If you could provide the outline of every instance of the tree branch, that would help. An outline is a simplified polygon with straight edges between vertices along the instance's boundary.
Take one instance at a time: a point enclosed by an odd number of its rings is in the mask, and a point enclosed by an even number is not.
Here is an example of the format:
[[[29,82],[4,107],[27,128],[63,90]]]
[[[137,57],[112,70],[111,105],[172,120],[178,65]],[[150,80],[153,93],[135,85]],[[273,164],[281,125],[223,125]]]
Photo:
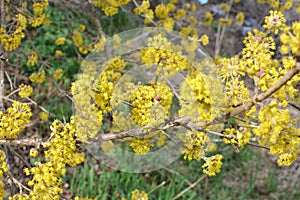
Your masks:
[[[0,59],[0,110],[3,111],[4,109],[4,76],[4,69],[6,61],[6,53],[5,55],[4,53],[3,58]],[[1,0],[0,2],[1,22],[0,27],[3,29],[7,28],[6,27],[6,15],[5,4],[5,0]],[[2,46],[1,49],[3,48]]]
[[[300,62],[297,62],[295,67],[293,68],[289,71],[276,83],[265,92],[260,94],[252,101],[240,106],[235,108],[235,109],[228,113],[227,114],[227,118],[233,117],[241,113],[250,109],[255,103],[260,102],[264,100],[269,97],[278,90],[290,80],[297,74],[299,73],[300,69]]]
[[[39,143],[43,143],[43,140],[40,138],[25,138],[23,139],[1,139],[0,141],[0,145],[11,146],[17,146],[15,145],[20,146],[20,145],[23,146],[35,146]]]

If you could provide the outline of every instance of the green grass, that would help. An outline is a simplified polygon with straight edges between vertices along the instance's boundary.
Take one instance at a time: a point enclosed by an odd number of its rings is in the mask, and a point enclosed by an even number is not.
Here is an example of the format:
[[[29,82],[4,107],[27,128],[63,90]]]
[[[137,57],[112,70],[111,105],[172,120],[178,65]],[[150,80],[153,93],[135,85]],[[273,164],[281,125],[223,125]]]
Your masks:
[[[201,162],[193,161],[185,161],[181,159],[164,169],[149,173],[137,174],[114,171],[102,165],[101,175],[95,175],[94,167],[88,165],[88,160],[81,166],[77,167],[73,174],[67,177],[70,183],[71,191],[74,195],[84,197],[93,197],[99,199],[120,199],[123,197],[130,199],[132,191],[136,189],[143,190],[149,194],[149,199],[165,200],[173,198],[184,190],[190,186],[187,182],[193,183],[203,176],[201,169]],[[292,187],[286,188],[281,191],[278,190],[280,183],[276,174],[278,169],[273,165],[273,168],[267,161],[264,154],[250,147],[246,147],[237,154],[231,147],[223,152],[224,159],[224,163],[220,174],[215,177],[206,177],[197,184],[191,189],[187,190],[179,199],[186,200],[191,199],[214,199],[279,199],[284,199],[286,192],[289,192],[294,199],[300,199],[300,192],[296,190],[300,183],[296,182],[292,183]],[[262,175],[265,170],[267,174],[264,178]]]

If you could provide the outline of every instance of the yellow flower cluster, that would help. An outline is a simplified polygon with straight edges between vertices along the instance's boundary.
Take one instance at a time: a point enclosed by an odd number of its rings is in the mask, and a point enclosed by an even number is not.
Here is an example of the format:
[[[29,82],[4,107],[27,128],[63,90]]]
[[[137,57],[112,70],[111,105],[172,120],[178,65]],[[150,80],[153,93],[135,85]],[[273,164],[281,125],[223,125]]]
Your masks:
[[[25,124],[29,124],[30,122],[30,118],[32,115],[31,111],[28,105],[24,103],[16,102],[14,102],[11,107],[7,109],[7,113],[2,113],[4,112],[0,111],[0,137],[1,139],[10,138],[17,138],[21,131],[25,129]]]
[[[181,135],[181,137],[180,138],[183,144],[183,148],[181,151],[182,154],[186,154],[184,156],[184,159],[201,161],[200,160],[205,154],[205,146],[209,143],[210,139],[207,135],[206,133],[197,131],[187,131],[185,134]]]
[[[140,191],[136,189],[133,191],[132,192],[131,200],[148,200],[148,194],[144,191]]]
[[[101,7],[105,14],[105,15],[110,16],[112,16],[118,13],[118,8],[129,3],[132,0],[93,0],[92,2],[94,6]]]
[[[147,47],[143,48],[140,52],[140,58],[141,58],[143,63],[144,63],[149,67],[153,67],[154,63],[158,65],[156,72],[157,75],[162,74],[167,77],[172,77],[177,73],[184,70],[188,69],[192,66],[191,65],[187,58],[183,55],[181,51],[174,52],[172,49],[172,45],[163,35],[159,34],[155,36],[148,39],[148,42]]]
[[[290,166],[292,163],[293,162],[297,160],[298,158],[298,154],[296,153],[283,153],[285,154],[281,154],[278,159],[277,162],[279,165]]]
[[[55,42],[55,43],[57,46],[64,45],[66,41],[66,38],[64,37],[58,37]]]
[[[221,161],[223,157],[222,155],[218,154],[217,155],[209,157],[210,158],[205,158],[205,162],[202,166],[203,172],[210,176],[215,176],[217,172],[218,173],[219,173],[222,166],[222,161]]]
[[[150,3],[149,0],[143,0],[142,4],[134,9],[135,14],[139,15],[146,12],[149,8],[150,7]]]
[[[33,148],[31,148],[30,151],[29,155],[32,157],[35,157],[39,154],[38,153],[37,149]]]
[[[192,15],[190,15],[191,12],[195,12],[197,8],[198,7],[194,4],[186,3],[183,8],[180,8],[176,9],[175,3],[177,3],[177,1],[171,1],[166,4],[165,3],[161,3],[157,5],[156,6],[153,10],[150,8],[150,4],[149,0],[143,0],[142,5],[138,5],[135,1],[135,5],[136,7],[134,10],[135,14],[143,16],[145,18],[144,23],[147,24],[152,23],[160,27],[164,27],[167,31],[172,31],[175,25],[175,20],[181,19],[185,17],[188,19],[187,22],[190,21],[193,27],[194,33],[197,29],[194,27],[198,24],[198,20]],[[156,19],[158,20],[154,20],[154,17],[158,18]],[[182,28],[186,28],[184,27],[179,27]]]
[[[94,138],[100,128],[102,124],[102,111],[98,109],[94,102],[93,97],[95,96],[95,92],[93,91],[94,87],[94,81],[93,77],[94,77],[93,73],[86,73],[78,76],[78,80],[72,83],[71,92],[73,96],[74,102],[74,108],[76,111],[74,118],[76,125],[77,130],[76,135],[81,141],[86,141],[90,138]]]
[[[8,198],[10,199],[8,200],[31,200],[30,196],[25,194],[17,194]]]
[[[23,31],[24,31],[26,27],[26,18],[25,16],[21,14],[17,14],[16,17],[17,26],[15,27],[15,31],[12,33],[7,33],[5,29],[0,28],[0,41],[6,51],[11,51],[17,48],[18,48],[21,43],[22,38],[26,37]]]
[[[221,3],[219,6],[219,9],[225,12],[227,12],[231,9],[230,8],[229,4],[225,3]]]
[[[19,86],[19,91],[18,93],[21,98],[25,98],[30,96],[33,90],[33,89],[32,87],[27,85],[22,84],[20,85]]]
[[[266,29],[277,34],[279,30],[283,30],[284,29],[286,25],[285,24],[286,20],[281,12],[275,11],[270,11],[270,16],[266,16],[265,19],[265,24],[262,26]]]
[[[27,64],[29,66],[33,66],[37,63],[38,59],[38,53],[35,51],[31,51],[28,57]]]
[[[176,13],[175,12],[173,16],[174,18],[175,19],[179,19],[184,17],[184,15],[185,17],[187,13],[186,10],[182,9],[178,9]]]
[[[154,13],[152,9],[148,9],[150,8],[150,4],[149,0],[143,0],[142,4],[134,9],[135,14],[139,15],[143,15],[145,18],[144,23],[147,24],[151,23],[153,21],[154,17]]]
[[[205,17],[202,22],[205,26],[210,26],[213,20],[213,16],[212,13],[207,11],[205,14]]]
[[[96,92],[95,97],[95,101],[96,103],[104,113],[111,111],[110,101],[112,96],[113,89],[115,84],[121,76],[122,75],[119,71],[123,70],[125,67],[125,62],[119,57],[115,57],[108,61],[104,64],[102,73],[99,76],[95,88]]]
[[[0,178],[2,179],[4,172],[5,174],[8,170],[8,168],[5,161],[5,155],[4,151],[0,150]],[[0,180],[0,198],[2,199],[6,197],[6,191],[4,189],[4,182],[3,184],[2,180]]]
[[[198,22],[198,20],[192,15],[188,17],[188,20],[191,22],[195,29],[195,26],[197,26]],[[193,34],[192,37],[194,37]],[[196,28],[196,30],[197,30],[197,29]]]
[[[61,78],[62,78],[63,73],[62,69],[57,69],[57,70],[53,72],[52,77],[56,80],[60,79]]]
[[[30,19],[29,20],[29,24],[33,27],[37,27],[41,25],[45,22],[47,18],[44,12],[45,10],[48,6],[48,0],[42,0],[44,1],[34,2],[33,7],[34,16]]]
[[[78,30],[74,30],[73,33],[72,40],[73,38],[74,44],[77,46],[75,47],[79,47],[83,45],[83,39],[80,32]]]
[[[166,19],[158,21],[157,25],[161,27],[163,27],[168,31],[172,31],[175,23],[173,19],[171,17],[167,17]]]
[[[164,4],[160,4],[156,6],[155,11],[156,16],[162,19],[166,19],[168,16],[169,12],[168,7]]]
[[[243,24],[245,17],[243,13],[242,12],[238,12],[235,17],[236,22],[241,25]]]
[[[37,74],[35,73],[31,74],[30,78],[29,76],[30,81],[38,83],[42,83],[46,80],[45,71],[43,70],[37,73]]]
[[[278,160],[278,164],[283,165],[289,165],[298,158],[293,155],[296,155],[300,152],[299,148],[300,142],[300,136],[299,138],[300,129],[296,129],[291,125],[295,124],[295,120],[290,119],[290,110],[283,110],[278,107],[276,100],[272,100],[269,105],[263,108],[259,113],[258,119],[261,121],[260,128],[254,129],[254,133],[259,137],[259,143],[263,145],[270,146],[270,153],[281,156]]]
[[[177,20],[182,18],[188,15],[188,12],[194,12],[197,8],[195,4],[185,4],[186,9],[180,8],[182,9],[176,9],[175,2],[170,1],[168,4],[158,4],[155,9],[155,14],[158,19],[157,25],[166,28],[167,31],[172,31],[175,24],[175,20]],[[195,27],[198,23],[198,22],[194,16],[190,15],[188,19],[191,23],[194,29],[196,31]],[[186,27],[182,27],[180,28],[184,28]],[[191,35],[194,36],[196,35]]]
[[[209,37],[205,34],[203,35],[202,35],[200,39],[204,47],[205,46],[209,43]]]
[[[40,112],[39,115],[40,119],[44,122],[48,121],[49,115],[47,112]]]
[[[92,51],[95,52],[99,52],[104,50],[104,47],[106,42],[106,38],[104,37],[102,38],[98,41],[98,42],[94,44]]]
[[[149,86],[138,86],[133,92],[130,98],[130,102],[132,106],[131,115],[132,120],[140,126],[153,125],[157,125],[164,122],[164,121],[168,116],[169,111],[172,101],[172,93],[169,87],[162,83],[153,83]]]
[[[225,135],[231,136],[231,138],[223,138],[224,143],[230,144],[237,145],[240,147],[242,147],[250,141],[251,134],[249,129],[243,128],[237,129],[239,130],[232,128],[228,128],[222,133]]]
[[[197,122],[202,121],[210,121],[214,118],[213,111],[213,100],[210,93],[208,86],[205,79],[207,78],[203,75],[197,70],[193,70],[193,72],[189,73],[185,80],[182,84],[180,88],[180,100],[181,108],[179,111],[179,116],[189,116],[193,117],[193,121]]]
[[[242,53],[243,54],[242,58],[244,62],[244,64],[246,68],[246,71],[252,78],[258,71],[263,70],[267,72],[270,67],[271,63],[271,58],[274,54],[275,47],[275,43],[272,37],[267,37],[266,33],[254,29],[254,35],[250,32],[248,32],[248,36],[244,39],[245,48],[244,46]]]
[[[297,89],[297,83],[299,83],[300,79],[300,74],[299,74],[295,76],[290,80],[283,86],[277,91],[274,94],[274,98],[278,99],[280,102],[279,101],[279,106],[286,107],[291,99],[293,99],[297,101],[297,96],[299,96],[299,89]],[[286,74],[288,70],[296,66],[296,62],[293,57],[289,57],[291,56],[287,57],[283,57],[282,62],[282,67],[283,65],[284,69],[279,68],[278,72],[276,73],[272,71],[272,73],[266,75],[267,78],[268,76],[270,80],[271,79],[273,74],[273,78],[278,79],[280,79],[276,77],[280,77],[285,74]],[[274,84],[273,81],[268,81],[272,83],[272,85]]]
[[[282,53],[287,54],[288,54],[290,50],[295,56],[300,56],[300,22],[294,22],[292,26],[293,27],[287,27],[284,31],[284,33],[280,35],[280,39],[283,45],[282,44],[281,49]]]
[[[232,24],[232,19],[228,18],[221,18],[223,17],[219,18],[218,22],[219,22],[220,25],[229,26]]]
[[[61,57],[65,54],[60,50],[55,50],[55,56],[57,57]]]
[[[220,66],[219,69],[219,74],[220,74],[222,78],[222,82],[225,83],[232,79],[237,79],[244,76],[245,74],[245,67],[241,61],[240,63],[240,60],[238,56],[234,56],[230,58],[223,58],[217,57],[215,60],[216,64]]]
[[[225,84],[225,93],[226,91],[228,105],[232,106],[236,106],[242,103],[245,103],[249,98],[249,90],[246,88],[243,80],[240,80],[237,78],[229,80]]]
[[[155,145],[153,144],[152,144],[149,138],[132,138],[132,140],[130,144],[130,145],[135,153],[140,154],[145,154],[150,151],[150,149]]]
[[[86,26],[84,24],[80,24],[79,27],[78,27],[81,32],[84,32],[86,30]]]
[[[91,52],[92,48],[91,45],[88,45],[83,43],[83,39],[81,34],[78,30],[74,30],[73,33],[72,39],[73,39],[75,46],[79,48],[79,51],[83,54],[87,54],[90,50]]]
[[[29,186],[34,186],[30,193],[32,199],[59,199],[59,195],[64,191],[60,187],[62,183],[62,179],[61,176],[65,175],[66,171],[66,166],[67,164],[73,167],[79,164],[84,161],[84,155],[76,152],[76,140],[75,135],[76,129],[73,117],[71,117],[71,121],[64,126],[56,120],[53,122],[51,127],[52,133],[51,139],[48,143],[43,144],[44,148],[48,148],[45,152],[45,156],[46,162],[42,163],[36,162],[36,166],[30,169],[26,168],[24,170],[27,175],[33,174],[32,181],[31,179],[28,183]]]
[[[67,164],[71,166],[75,166],[80,163],[84,161],[84,155],[80,153],[76,153],[76,137],[75,139],[76,128],[75,124],[74,117],[71,117],[70,121],[71,122],[64,125],[64,126],[57,120],[53,121],[51,129],[52,129],[52,134],[53,139],[49,142],[42,146],[49,149],[45,152],[45,158],[57,163],[63,163]],[[62,170],[64,171],[63,167]]]
[[[261,4],[265,3],[268,4],[268,5],[276,10],[283,12],[283,11],[288,10],[292,8],[294,3],[296,3],[292,0],[287,0],[283,1],[277,0],[257,0],[258,3]]]

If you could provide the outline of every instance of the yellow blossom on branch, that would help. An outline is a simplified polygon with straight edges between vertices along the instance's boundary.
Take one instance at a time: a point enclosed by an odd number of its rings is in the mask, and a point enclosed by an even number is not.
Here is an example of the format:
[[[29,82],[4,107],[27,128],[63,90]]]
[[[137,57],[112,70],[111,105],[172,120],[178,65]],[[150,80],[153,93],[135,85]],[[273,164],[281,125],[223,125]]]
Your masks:
[[[236,22],[241,25],[243,24],[245,16],[244,15],[242,12],[241,12],[237,13],[237,15],[235,17]]]
[[[49,115],[47,112],[40,112],[39,115],[40,119],[44,122],[48,121]]]
[[[219,18],[219,24],[221,25],[230,26],[232,23],[232,19],[227,18],[229,19],[223,18]]]
[[[221,161],[223,157],[222,155],[218,154],[217,155],[209,157],[210,158],[205,158],[205,162],[202,166],[203,172],[210,176],[215,176],[217,172],[218,173],[219,173],[222,166],[222,161]]]
[[[24,130],[26,124],[30,123],[30,118],[32,115],[30,108],[27,104],[18,102],[17,101],[12,104],[12,107],[7,108],[7,113],[2,113],[4,112],[0,111],[0,137],[1,139],[10,138],[17,138],[20,133]]]
[[[61,57],[65,54],[60,50],[55,50],[55,56],[57,57]]]
[[[28,57],[27,64],[29,66],[33,66],[37,63],[38,59],[38,53],[35,51],[31,51]]]
[[[63,73],[62,69],[57,69],[57,70],[53,72],[52,77],[56,80],[60,79],[61,78],[62,78]]]
[[[166,4],[160,4],[156,6],[155,11],[156,16],[162,19],[166,19],[168,17],[169,11],[165,5]]]
[[[29,78],[32,82],[41,83],[42,83],[46,80],[45,71],[43,70],[41,71],[40,72],[36,74],[37,73],[33,73]]]
[[[64,37],[58,37],[55,42],[55,43],[57,46],[62,45],[64,45],[66,41],[66,38]]]
[[[219,5],[219,9],[225,12],[228,12],[230,10],[230,6],[226,3],[222,3]]]
[[[184,155],[184,159],[201,161],[200,160],[205,154],[205,146],[209,143],[210,139],[207,135],[207,134],[203,132],[193,131],[187,131],[185,134],[181,135],[181,137],[180,138],[183,143],[183,148],[181,151],[182,154],[186,154]]]
[[[153,142],[152,144],[149,138],[133,138],[130,144],[130,145],[135,153],[140,154],[145,154],[150,151],[150,149],[154,146]]]
[[[25,98],[30,96],[33,90],[32,87],[27,85],[22,84],[20,85],[19,86],[19,91],[18,93],[21,98]]]
[[[200,39],[204,47],[205,46],[209,43],[209,37],[205,34],[203,35],[202,35]]]
[[[213,20],[213,16],[211,12],[206,12],[205,15],[205,17],[203,21],[202,21],[205,26],[210,26]]]
[[[276,34],[278,34],[279,29],[280,30],[283,30],[285,28],[285,24],[286,20],[281,12],[275,11],[270,11],[270,16],[265,17],[265,24],[262,26],[265,28]]]
[[[74,30],[73,33],[72,40],[73,38],[74,44],[77,46],[75,47],[79,47],[83,45],[83,39],[80,32],[78,30]]]

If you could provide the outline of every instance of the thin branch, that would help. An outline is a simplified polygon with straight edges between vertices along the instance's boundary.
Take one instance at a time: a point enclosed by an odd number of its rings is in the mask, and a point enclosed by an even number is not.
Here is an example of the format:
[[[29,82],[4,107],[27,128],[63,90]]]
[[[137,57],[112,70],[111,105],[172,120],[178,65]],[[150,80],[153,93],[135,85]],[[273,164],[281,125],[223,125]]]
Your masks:
[[[208,176],[206,175],[201,176],[197,181],[196,181],[188,187],[182,191],[170,200],[175,200],[179,198],[185,194],[187,192],[193,188],[201,181],[206,177]]]
[[[105,34],[104,33],[100,22],[97,15],[97,12],[94,6],[91,6],[92,12],[91,12],[93,20],[94,20],[96,28],[98,35],[99,33],[101,38],[105,38]]]
[[[299,111],[300,111],[300,106],[299,106],[296,104],[290,101],[288,102],[290,106],[291,104],[291,106]]]
[[[0,3],[0,8],[1,16],[1,20],[0,18],[1,22],[0,27],[3,29],[7,28],[6,27],[6,15],[5,4],[5,0],[1,0]]]
[[[185,180],[186,183],[190,186],[193,184],[182,175],[178,172],[167,167],[163,169],[165,169],[165,170],[180,177]]]
[[[6,55],[5,54],[3,55],[4,59],[0,59],[0,110],[3,111],[4,109],[4,86],[5,88],[4,81],[4,70],[6,61],[5,60]],[[5,0],[1,0],[0,3],[1,21],[0,28],[4,29],[5,31],[6,25],[6,15],[5,4]],[[3,48],[2,46],[1,48]]]
[[[195,130],[200,131],[214,135],[227,138],[228,139],[232,139],[232,136],[230,135],[225,135],[221,133],[209,130],[203,129],[197,129]]]
[[[5,74],[8,81],[9,81],[11,90],[13,90],[13,84],[10,77],[9,76],[6,70],[5,73]]]
[[[269,97],[278,90],[296,75],[299,73],[300,69],[300,62],[297,62],[296,66],[294,67],[290,70],[277,82],[265,92],[258,95],[254,100],[247,103],[236,108],[227,114],[227,118],[233,117],[243,112],[248,110],[257,103],[262,101]]]
[[[251,146],[252,146],[265,149],[268,150],[270,150],[270,148],[266,146],[261,145],[256,143],[248,142],[247,144]]]
[[[159,130],[164,130],[168,129],[172,127],[178,126],[182,126],[187,124],[190,123],[190,122],[192,118],[188,117],[181,117],[183,118],[176,119],[166,124],[163,124],[159,127],[153,127],[147,126],[139,128],[136,128],[121,132],[116,132],[105,134],[98,134],[100,135],[92,140],[97,141],[99,140],[104,141],[111,140],[122,139],[128,137],[132,137],[143,136],[149,134],[149,132],[151,132]]]
[[[0,141],[0,145],[11,146],[37,146],[35,145],[45,142],[40,138],[25,138],[23,139],[1,139]]]

